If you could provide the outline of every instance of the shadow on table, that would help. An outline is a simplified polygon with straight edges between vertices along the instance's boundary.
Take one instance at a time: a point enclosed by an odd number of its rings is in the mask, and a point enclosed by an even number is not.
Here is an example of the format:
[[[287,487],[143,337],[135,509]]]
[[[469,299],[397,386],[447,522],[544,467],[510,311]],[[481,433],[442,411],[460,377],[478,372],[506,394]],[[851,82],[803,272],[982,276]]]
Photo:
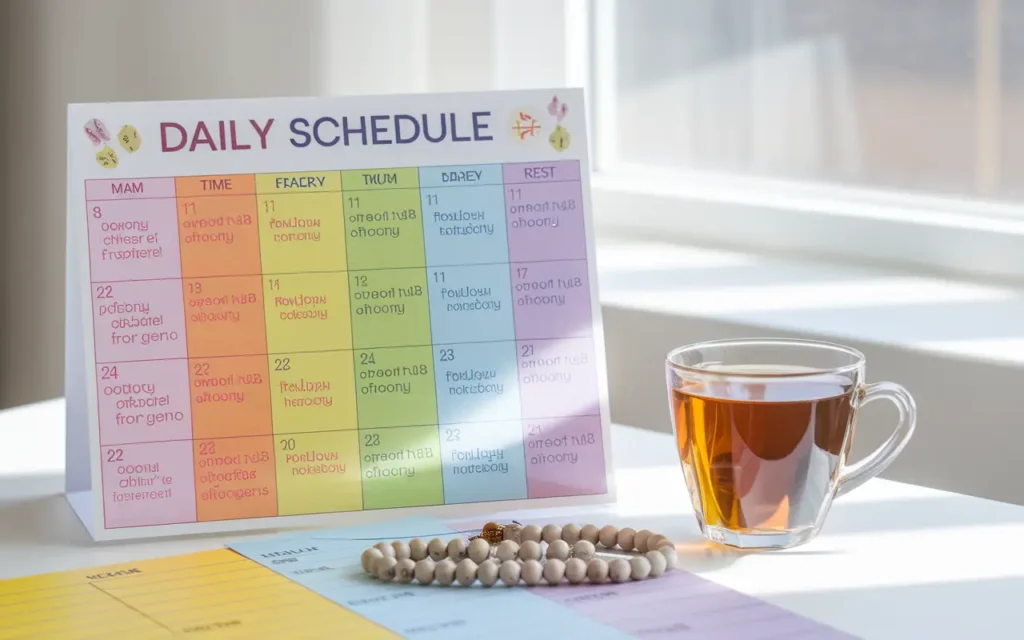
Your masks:
[[[847,620],[844,629],[864,638],[1002,638],[1016,637],[1023,618],[1020,613],[1020,597],[1024,590],[1024,575],[920,584],[881,586],[874,585],[851,588],[814,590],[777,594],[767,597],[772,603],[801,614],[821,620]],[[934,635],[941,628],[941,635]]]
[[[24,474],[12,475],[0,475],[0,543],[17,546],[22,544],[38,546],[91,544],[90,537],[63,495],[64,485],[64,473],[31,475]]]

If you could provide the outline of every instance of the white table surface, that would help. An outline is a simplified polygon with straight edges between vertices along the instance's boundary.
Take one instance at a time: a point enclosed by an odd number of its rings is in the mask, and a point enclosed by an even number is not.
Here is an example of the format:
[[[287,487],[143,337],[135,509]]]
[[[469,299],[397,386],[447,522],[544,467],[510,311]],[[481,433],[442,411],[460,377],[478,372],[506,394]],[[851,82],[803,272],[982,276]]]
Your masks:
[[[701,542],[670,436],[618,425],[612,434],[619,499],[616,505],[545,512],[548,518],[616,524],[659,531],[678,541],[683,567],[709,579],[864,638],[921,639],[954,638],[1014,638],[1024,634],[1024,507],[1015,506],[877,479],[836,502],[820,537],[803,547],[773,553],[742,553]],[[0,412],[0,579],[216,548],[239,536],[201,536],[145,542],[93,543],[63,497],[64,416],[63,401],[52,401]]]

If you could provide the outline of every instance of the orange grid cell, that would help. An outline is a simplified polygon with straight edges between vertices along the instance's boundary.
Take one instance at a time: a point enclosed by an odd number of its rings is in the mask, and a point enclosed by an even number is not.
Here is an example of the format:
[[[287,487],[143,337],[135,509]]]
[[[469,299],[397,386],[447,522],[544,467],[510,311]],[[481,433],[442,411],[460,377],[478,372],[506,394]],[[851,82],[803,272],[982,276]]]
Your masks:
[[[258,275],[245,277],[227,277],[196,279],[183,279],[186,315],[186,332],[189,358],[267,354],[262,278]]]
[[[266,356],[247,356],[198,359],[189,359],[190,390],[192,417],[192,435],[193,439],[261,435],[273,434],[268,362]]]
[[[199,522],[277,516],[276,471],[272,436],[249,437],[197,440],[193,443],[194,449],[197,514]]]
[[[227,195],[253,195],[257,194],[255,174],[234,174],[228,175],[177,177],[175,181],[175,192],[178,197],[193,197]]]
[[[219,195],[204,197],[177,197],[178,230],[183,277],[231,275],[253,275],[261,273],[260,243],[256,199],[255,195]]]

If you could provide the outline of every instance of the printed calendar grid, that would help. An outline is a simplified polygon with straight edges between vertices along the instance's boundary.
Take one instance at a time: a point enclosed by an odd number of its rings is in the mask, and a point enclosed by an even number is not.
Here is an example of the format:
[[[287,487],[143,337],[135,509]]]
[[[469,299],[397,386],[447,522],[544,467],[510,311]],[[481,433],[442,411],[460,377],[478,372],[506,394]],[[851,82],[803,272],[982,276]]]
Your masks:
[[[162,297],[153,290],[165,282],[178,287],[182,301],[180,331],[183,355],[135,358],[123,356],[124,350],[101,346],[97,329],[96,355],[105,527],[115,528],[344,511],[603,493],[606,488],[595,358],[579,164],[575,161],[532,163],[533,167],[548,167],[552,174],[568,171],[572,178],[529,182],[507,181],[509,167],[525,167],[528,163],[285,173],[87,181],[87,211],[113,204],[174,200],[173,224],[164,223],[175,239],[158,245],[178,250],[178,276],[108,279],[97,273],[93,226],[90,219],[90,265],[94,295],[99,285],[108,294],[139,284],[153,299]],[[576,265],[575,271],[565,271],[567,281],[576,280],[575,298],[563,306],[576,309],[577,315],[568,314],[569,331],[558,325],[567,316],[556,307],[538,322],[515,309],[501,310],[512,336],[474,340],[464,334],[489,325],[479,317],[465,327],[445,328],[453,320],[442,312],[440,321],[434,317],[436,283],[428,283],[428,271],[443,278],[462,274],[464,288],[474,288],[474,278],[487,279],[481,268],[503,268],[507,281],[506,304],[515,301],[516,265],[525,271],[519,281],[526,283],[525,270],[539,269],[552,281],[559,265]],[[200,198],[250,198],[252,222],[246,230],[255,242],[259,273],[200,273],[188,264],[188,252],[181,238],[185,216],[180,207]],[[348,316],[349,341],[330,349],[299,349],[277,328],[272,330],[269,281],[323,275],[341,276],[345,283],[307,285],[306,291],[320,291],[326,304],[332,294],[341,300],[333,312]],[[125,368],[150,366],[173,368],[164,387],[179,387],[159,397],[184,396],[188,405],[180,412],[179,433],[138,439],[124,435],[125,425],[111,424],[112,415],[121,415],[104,394],[113,367],[121,378]],[[330,210],[293,205],[293,221],[304,215],[322,225],[330,215],[337,216],[334,243],[340,243],[340,270],[289,270],[301,256],[285,259],[266,249],[267,236],[261,202],[304,198],[312,195],[337,197]],[[248,320],[262,326],[262,349],[228,352],[194,348],[193,335],[199,333],[189,316],[190,280],[206,288],[211,280],[239,284],[239,291],[250,296],[260,318]],[[346,198],[368,196],[379,201],[369,207],[391,212],[396,200],[379,200],[380,193],[402,192],[418,218],[406,227],[418,227],[421,261],[412,266],[398,255],[399,266],[367,266],[379,258],[349,237],[350,208]],[[568,183],[574,190],[561,200],[572,203],[554,229],[570,224],[571,237],[555,246],[562,255],[567,245],[574,245],[580,257],[530,256],[535,238],[519,237],[531,243],[515,256],[508,198],[509,184],[521,192],[524,187]],[[472,237],[452,250],[431,249],[427,213],[440,205],[436,188],[454,192],[467,189],[500,191],[501,202],[456,204],[456,210],[479,208],[484,224],[502,227],[499,242],[507,262],[475,258]],[[444,351],[482,349],[476,356],[483,364],[472,371],[506,369],[505,385],[516,386],[514,402],[507,401],[497,417],[470,413],[471,407],[443,406],[441,374],[454,370],[443,365]],[[245,369],[256,375],[264,365],[266,378],[257,392],[261,410],[251,410],[252,417],[243,433],[226,432],[224,425],[244,419],[244,411],[209,412],[195,398],[196,364],[213,369],[227,362],[237,364],[235,372]],[[426,340],[393,343],[410,329],[398,323],[381,331],[372,323],[357,322],[352,288],[387,273],[398,274],[389,288],[420,286],[422,293],[416,332]],[[320,369],[337,385],[341,407],[326,417],[300,418],[282,405],[285,385],[274,385],[287,376],[274,361],[330,356],[342,359]],[[421,395],[433,395],[433,399],[404,408],[405,415],[428,416],[432,421],[401,419],[388,414],[402,412],[400,398],[376,402],[360,393],[360,374],[375,369],[358,359],[382,355],[405,354],[402,364],[375,365],[381,370],[413,367],[423,375]],[[558,358],[571,356],[577,359],[570,389],[553,387],[523,394],[523,347],[534,353],[550,354],[552,345]],[[502,476],[481,484],[478,477],[454,477],[460,445],[471,456],[461,467],[482,467],[473,456],[487,450],[507,464]],[[158,197],[143,198],[131,193],[124,200],[93,198],[93,185],[138,184],[162,180],[167,192]],[[286,193],[260,191],[260,181],[314,176],[324,183],[336,178],[340,189]],[[112,495],[126,488],[128,494],[154,496],[172,492],[181,503],[175,508],[147,509],[136,500],[120,504],[134,505],[120,516]],[[439,186],[425,183],[431,169],[440,177],[444,171],[492,171],[490,183]],[[195,195],[187,185],[223,179],[250,179],[251,192]],[[378,185],[370,189],[345,188],[346,177],[393,175],[396,181],[415,180],[415,186]],[[552,450],[557,463],[530,466],[529,443],[545,439],[559,441]],[[370,461],[372,446],[387,451],[426,455],[403,467],[404,459],[388,468],[388,458]],[[214,472],[215,481],[204,481],[203,460],[221,461],[234,475]],[[394,467],[412,469],[413,477],[367,476],[367,470],[387,470]],[[581,409],[559,407],[559,399],[589,398],[590,405]],[[333,469],[337,475],[294,475],[297,469]],[[238,339],[235,334],[197,340],[207,346]],[[352,391],[341,391],[337,377],[349,369]],[[553,324],[560,335],[540,336],[538,327]],[[210,489],[245,499],[214,500]],[[154,373],[128,371],[130,379],[153,379]],[[501,405],[503,398],[475,398],[477,404]],[[97,328],[104,322],[97,311],[103,304],[94,299],[94,321]],[[515,346],[513,353],[486,353],[503,345]],[[549,193],[536,198],[550,205],[557,198]],[[344,333],[344,321],[330,330],[335,337]],[[472,256],[461,263],[452,256],[462,256],[467,245]],[[312,428],[293,425],[295,421],[321,423]],[[520,337],[520,317],[525,318],[526,337]],[[454,434],[457,443],[468,437],[468,445],[447,444]],[[268,262],[283,265],[287,268],[265,270]],[[316,459],[316,454],[334,456],[327,463]],[[448,257],[448,261],[433,263],[431,255]],[[158,315],[162,318],[177,311],[171,307]],[[356,248],[358,266],[353,267],[353,243]],[[579,440],[569,446],[571,436]],[[151,462],[162,457],[164,464]]]

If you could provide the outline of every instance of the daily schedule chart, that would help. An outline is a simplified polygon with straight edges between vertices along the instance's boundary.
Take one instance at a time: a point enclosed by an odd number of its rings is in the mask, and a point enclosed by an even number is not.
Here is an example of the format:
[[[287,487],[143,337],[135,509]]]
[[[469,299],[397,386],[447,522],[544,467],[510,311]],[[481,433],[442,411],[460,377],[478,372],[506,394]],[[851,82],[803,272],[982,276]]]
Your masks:
[[[369,514],[414,507],[465,507],[511,501],[606,499],[610,494],[604,361],[594,274],[584,126],[568,114],[584,108],[579,92],[506,92],[360,99],[294,99],[261,101],[259,109],[285,116],[186,122],[162,114],[178,111],[249,112],[252,100],[118,105],[117,119],[81,118],[87,135],[69,138],[69,251],[75,242],[80,253],[69,260],[69,342],[69,470],[69,499],[98,538],[268,526],[284,516],[299,524],[330,514]],[[288,118],[287,113],[339,110],[359,115]],[[112,105],[73,105],[73,111],[106,113]],[[90,144],[101,148],[93,159],[75,151]],[[479,105],[462,121],[455,105]],[[81,380],[70,373],[77,355],[82,357]],[[70,433],[84,411],[81,434]],[[386,119],[375,111],[400,111]]]

